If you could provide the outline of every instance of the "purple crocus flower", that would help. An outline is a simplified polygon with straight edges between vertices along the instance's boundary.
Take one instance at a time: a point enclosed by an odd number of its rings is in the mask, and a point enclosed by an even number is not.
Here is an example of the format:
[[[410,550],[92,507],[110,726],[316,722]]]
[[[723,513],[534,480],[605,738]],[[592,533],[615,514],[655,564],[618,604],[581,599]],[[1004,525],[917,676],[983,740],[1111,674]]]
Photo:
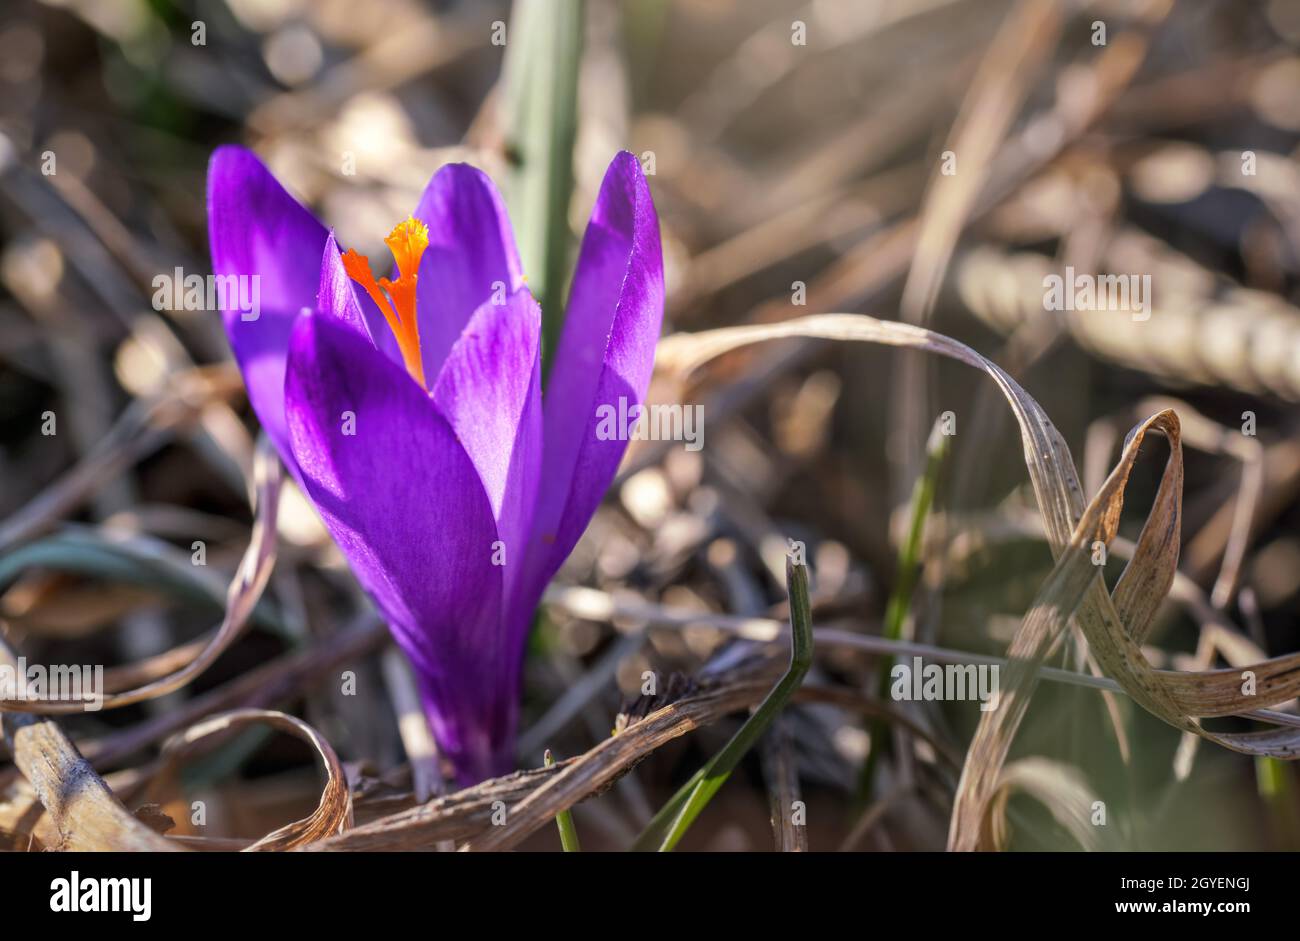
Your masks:
[[[373,279],[365,257],[340,251],[332,234],[285,191],[256,157],[240,147],[222,147],[211,158],[208,185],[209,236],[216,275],[260,276],[260,314],[223,311],[228,336],[244,377],[252,408],[415,667],[433,734],[464,785],[513,769],[521,667],[530,620],[546,585],[577,542],[617,469],[627,442],[596,434],[600,406],[641,403],[649,382],[665,297],[658,217],[638,161],[629,153],[617,154],[605,175],[578,257],[561,338],[542,397],[539,306],[527,289],[505,207],[487,175],[465,164],[446,165],[430,181],[412,217],[385,239],[397,262],[392,278]]]

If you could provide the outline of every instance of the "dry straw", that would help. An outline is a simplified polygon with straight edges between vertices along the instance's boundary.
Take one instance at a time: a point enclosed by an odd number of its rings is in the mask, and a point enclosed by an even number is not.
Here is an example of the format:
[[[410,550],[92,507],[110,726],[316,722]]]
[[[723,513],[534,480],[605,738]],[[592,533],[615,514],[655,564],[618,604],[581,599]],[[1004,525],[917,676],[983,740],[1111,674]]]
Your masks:
[[[828,314],[768,325],[729,328],[667,339],[660,347],[659,365],[685,374],[727,351],[771,339],[804,337],[876,343],[926,351],[955,359],[984,371],[1000,388],[1020,426],[1026,464],[1056,564],[1022,622],[1008,651],[1012,661],[998,709],[983,714],[967,756],[955,802],[949,837],[950,849],[973,850],[986,845],[980,837],[1009,749],[1038,678],[1038,667],[1059,640],[1073,616],[1099,664],[1136,702],[1171,725],[1243,753],[1293,759],[1300,754],[1300,731],[1290,726],[1249,733],[1216,733],[1203,728],[1197,719],[1241,714],[1291,700],[1300,690],[1300,653],[1279,657],[1239,669],[1186,672],[1154,670],[1140,648],[1173,581],[1178,561],[1183,473],[1179,420],[1171,408],[1157,413],[1131,429],[1119,462],[1091,502],[1086,500],[1068,447],[1039,404],[1000,368],[961,343],[923,328],[851,314]],[[1127,480],[1147,432],[1160,431],[1169,441],[1169,455],[1157,494],[1134,552],[1112,594],[1092,558],[1094,542],[1109,544],[1116,535]]]

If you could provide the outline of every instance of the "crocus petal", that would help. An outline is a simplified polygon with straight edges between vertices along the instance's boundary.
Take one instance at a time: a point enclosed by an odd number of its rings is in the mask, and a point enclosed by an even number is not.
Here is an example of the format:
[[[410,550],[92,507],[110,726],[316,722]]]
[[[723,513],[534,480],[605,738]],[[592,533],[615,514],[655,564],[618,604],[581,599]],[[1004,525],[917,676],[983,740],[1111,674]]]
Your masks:
[[[286,353],[291,329],[302,309],[314,306],[319,283],[321,255],[327,236],[326,228],[279,184],[256,156],[242,147],[224,146],[215,151],[209,164],[208,183],[209,239],[214,275],[257,276],[259,288],[259,309],[256,316],[233,309],[221,311],[228,336],[243,375],[252,408],[286,461],[290,452],[285,424],[283,397]]]
[[[543,481],[528,558],[528,579],[538,593],[576,544],[615,473],[627,445],[625,440],[601,440],[597,433],[601,406],[619,409],[621,397],[627,409],[643,400],[651,376],[655,347],[661,326],[664,296],[662,255],[658,219],[646,180],[634,155],[624,152],[615,157],[605,175],[583,242],[573,281],[563,330],[545,392]]]
[[[503,597],[509,607],[523,562],[537,494],[542,454],[540,363],[541,309],[527,289],[515,292],[499,305],[490,300],[480,306],[447,356],[432,393],[436,405],[449,422],[476,467],[491,505],[503,551],[498,558],[504,567]],[[523,636],[517,639],[521,657]]]
[[[492,564],[492,546],[497,538],[492,507],[473,463],[427,393],[350,324],[315,311],[300,318],[291,336],[285,393],[288,432],[305,487],[362,586],[369,592],[414,666],[437,741],[465,783],[508,769],[519,691],[501,685],[517,654],[506,646],[500,629],[501,569]]]
[[[429,244],[421,260],[417,289],[419,327],[425,374],[429,378],[437,376],[447,355],[476,310],[495,294],[499,300],[523,286],[522,271],[506,210],[494,185],[482,171],[465,164],[448,164],[432,177],[413,215],[429,227]]]
[[[355,284],[348,275],[343,265],[341,252],[332,231],[328,235],[319,269],[319,289],[317,297],[317,308],[320,312],[369,341],[371,345],[388,352],[377,340],[380,333],[392,337],[386,326],[375,329],[362,305],[362,298],[358,296]],[[389,354],[390,360],[400,364],[400,354]],[[376,316],[381,316],[375,308]]]

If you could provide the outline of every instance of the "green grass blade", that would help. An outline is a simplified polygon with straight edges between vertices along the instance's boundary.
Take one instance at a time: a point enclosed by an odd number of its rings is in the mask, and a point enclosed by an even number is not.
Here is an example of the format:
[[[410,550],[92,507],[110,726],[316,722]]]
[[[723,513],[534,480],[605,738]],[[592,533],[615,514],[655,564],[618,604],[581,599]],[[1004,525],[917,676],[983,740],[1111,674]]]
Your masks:
[[[582,0],[550,0],[546,2],[516,2],[506,41],[505,72],[507,151],[514,166],[506,193],[530,290],[543,306],[543,370],[548,369],[563,325],[565,280],[568,264],[570,235],[568,213],[573,187],[573,151],[577,122],[577,89],[584,19]]]
[[[555,818],[559,832],[562,847],[564,852],[579,852],[581,849],[575,825],[570,810],[559,811]],[[551,752],[548,748],[544,754],[544,763],[548,768],[556,763]]]
[[[800,685],[812,662],[813,634],[806,566],[789,558],[787,562],[787,580],[790,604],[792,632],[792,654],[788,670],[730,741],[661,808],[634,844],[632,849],[671,851],[741,760],[777,717],[793,693]]]
[[[949,436],[943,433],[943,416],[939,417],[933,425],[927,445],[927,460],[922,474],[915,483],[910,501],[908,532],[900,549],[897,576],[887,604],[882,635],[888,640],[901,640],[919,574],[926,521],[932,506],[941,469],[949,449]],[[881,721],[870,725],[870,752],[862,774],[860,791],[863,798],[869,797],[879,756],[884,750],[889,727]],[[890,672],[894,662],[892,657],[881,657],[879,669],[878,696],[882,701],[889,696]]]

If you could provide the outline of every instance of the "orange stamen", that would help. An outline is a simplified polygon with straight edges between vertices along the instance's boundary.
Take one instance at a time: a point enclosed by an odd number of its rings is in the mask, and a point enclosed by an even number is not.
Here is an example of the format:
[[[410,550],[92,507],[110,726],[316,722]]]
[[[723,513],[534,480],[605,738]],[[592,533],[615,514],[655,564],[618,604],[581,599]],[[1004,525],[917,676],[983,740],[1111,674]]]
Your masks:
[[[403,222],[398,224],[384,241],[389,248],[397,264],[401,277],[414,279],[418,271],[419,263],[423,253],[428,246],[428,227],[411,216]]]
[[[342,261],[346,274],[364,289],[380,310],[398,343],[407,370],[421,385],[425,384],[416,310],[416,290],[419,262],[428,244],[428,227],[412,217],[397,225],[385,240],[397,264],[400,276],[395,282],[385,277],[375,281],[366,257],[351,249],[343,254]]]

